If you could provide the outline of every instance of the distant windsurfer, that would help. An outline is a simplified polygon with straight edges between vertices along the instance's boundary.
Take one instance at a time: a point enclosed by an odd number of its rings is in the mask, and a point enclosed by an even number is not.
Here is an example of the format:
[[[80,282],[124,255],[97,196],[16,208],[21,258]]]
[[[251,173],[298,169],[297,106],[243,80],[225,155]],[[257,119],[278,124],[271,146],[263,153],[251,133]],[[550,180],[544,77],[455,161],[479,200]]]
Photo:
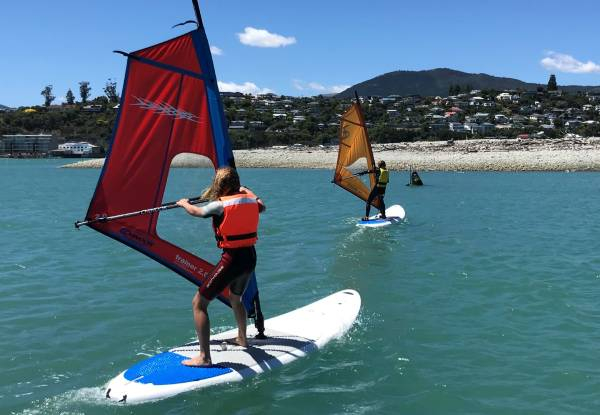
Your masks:
[[[210,323],[207,309],[210,302],[228,286],[230,291],[229,298],[238,327],[238,336],[232,341],[240,346],[247,347],[246,326],[246,311],[241,301],[242,296],[256,265],[256,252],[254,246],[257,240],[259,213],[265,211],[266,207],[260,199],[247,188],[240,186],[239,176],[234,168],[224,167],[218,169],[210,187],[204,191],[202,197],[212,201],[203,207],[191,205],[186,198],[179,200],[177,204],[185,209],[190,215],[205,218],[212,217],[218,247],[223,249],[221,259],[206,278],[205,282],[195,295],[193,301],[193,311],[195,327],[199,342],[200,352],[198,356],[181,363],[187,366],[208,366],[212,364],[210,352]]]
[[[413,170],[411,173],[409,186],[410,185],[415,186],[422,186],[423,184],[422,180],[421,179],[416,170]]]
[[[372,173],[376,174],[376,183],[369,195],[366,204],[366,210],[365,217],[362,219],[365,221],[369,220],[369,215],[372,202],[377,198],[379,198],[379,204],[380,218],[386,218],[384,199],[386,187],[389,182],[389,171],[387,170],[385,161],[380,160],[376,168],[372,170],[369,170],[358,173],[358,175],[362,175]]]

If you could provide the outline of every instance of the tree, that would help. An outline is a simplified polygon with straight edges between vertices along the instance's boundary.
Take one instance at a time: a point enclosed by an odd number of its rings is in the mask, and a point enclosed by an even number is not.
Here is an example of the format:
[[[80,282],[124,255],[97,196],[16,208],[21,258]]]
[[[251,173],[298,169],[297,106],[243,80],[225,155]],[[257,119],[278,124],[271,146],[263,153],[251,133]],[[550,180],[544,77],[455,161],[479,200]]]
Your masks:
[[[119,97],[117,91],[117,82],[111,79],[107,80],[106,85],[103,90],[109,101],[115,103],[119,101]]]
[[[66,94],[66,103],[69,105],[73,105],[75,100],[75,98],[73,93],[70,88]]]
[[[551,74],[547,85],[547,90],[550,91],[555,91],[558,89],[557,86],[556,78],[554,74]]]
[[[79,81],[81,99],[83,104],[87,103],[87,101],[90,96],[91,88],[88,81],[81,81],[80,83]]]
[[[456,87],[454,84],[450,84],[449,89],[449,93],[448,91],[449,96],[451,96],[455,95]]]
[[[52,93],[53,85],[48,85],[41,91],[41,95],[44,96],[45,101],[44,105],[48,108],[55,99],[55,97]]]
[[[564,120],[560,118],[555,118],[557,119],[554,119],[553,123],[556,129],[560,129],[564,128],[565,122],[564,124]]]

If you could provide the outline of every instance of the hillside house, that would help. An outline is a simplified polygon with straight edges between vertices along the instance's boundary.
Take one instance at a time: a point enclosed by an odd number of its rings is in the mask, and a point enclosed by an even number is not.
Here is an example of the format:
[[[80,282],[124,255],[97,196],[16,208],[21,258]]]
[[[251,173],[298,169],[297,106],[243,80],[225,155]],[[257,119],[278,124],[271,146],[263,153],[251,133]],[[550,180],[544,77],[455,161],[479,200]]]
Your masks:
[[[487,122],[485,122],[472,127],[473,128],[473,133],[478,134],[484,136],[488,134],[490,134],[494,132],[496,127],[495,125]]]
[[[505,124],[509,123],[510,120],[506,115],[502,114],[495,114],[494,117],[494,122],[497,124]]]
[[[449,124],[448,122],[448,130],[456,133],[462,133],[467,132],[463,123],[454,122],[450,122]]]
[[[486,113],[478,112],[471,117],[472,119],[479,123],[480,122],[487,121],[489,118],[489,113]]]

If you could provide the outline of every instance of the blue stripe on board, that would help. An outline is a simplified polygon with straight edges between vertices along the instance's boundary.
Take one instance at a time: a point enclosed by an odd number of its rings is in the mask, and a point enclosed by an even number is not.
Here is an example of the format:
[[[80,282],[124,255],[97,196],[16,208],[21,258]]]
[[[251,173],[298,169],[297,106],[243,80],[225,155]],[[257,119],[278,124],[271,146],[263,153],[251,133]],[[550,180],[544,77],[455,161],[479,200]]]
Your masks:
[[[375,224],[388,223],[392,223],[397,220],[399,221],[402,219],[399,217],[388,217],[385,219],[375,219],[366,221],[364,220],[359,220],[358,224]]]
[[[181,362],[189,358],[172,352],[164,352],[139,362],[124,372],[125,379],[139,383],[145,384],[164,385],[184,383],[217,377],[234,371],[230,368],[218,366],[205,367],[201,368],[184,366]]]

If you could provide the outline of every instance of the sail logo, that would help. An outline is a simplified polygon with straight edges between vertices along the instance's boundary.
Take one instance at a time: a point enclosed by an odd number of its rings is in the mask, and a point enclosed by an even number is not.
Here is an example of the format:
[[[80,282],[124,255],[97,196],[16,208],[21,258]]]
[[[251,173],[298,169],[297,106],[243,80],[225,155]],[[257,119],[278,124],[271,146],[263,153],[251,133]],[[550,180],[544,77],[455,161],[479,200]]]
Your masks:
[[[197,267],[193,264],[184,258],[183,258],[177,254],[176,254],[175,258],[175,262],[186,268],[193,270],[191,271],[196,271],[197,269]]]
[[[139,244],[145,245],[152,248],[155,242],[146,235],[137,232],[127,228],[122,227],[119,232],[122,236],[134,243]]]
[[[199,117],[191,113],[178,109],[167,103],[163,102],[160,103],[151,101],[141,97],[134,96],[136,102],[131,105],[139,107],[146,110],[149,110],[159,115],[164,115],[172,117],[176,119],[182,119],[194,122],[195,123],[200,123]]]

